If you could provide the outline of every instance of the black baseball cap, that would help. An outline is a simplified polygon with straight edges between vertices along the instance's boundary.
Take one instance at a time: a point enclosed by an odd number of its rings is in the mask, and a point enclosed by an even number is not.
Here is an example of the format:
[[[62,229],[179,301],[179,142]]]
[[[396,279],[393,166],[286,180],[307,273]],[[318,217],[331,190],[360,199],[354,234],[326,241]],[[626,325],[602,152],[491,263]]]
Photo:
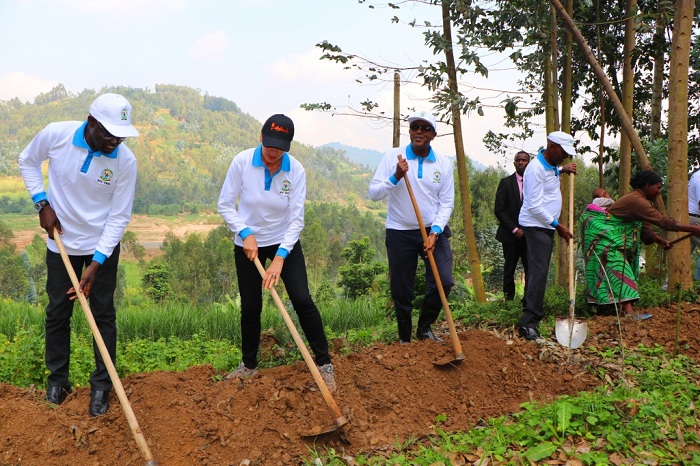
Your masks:
[[[276,148],[286,152],[290,150],[290,145],[294,135],[294,125],[292,120],[288,117],[282,114],[275,114],[267,119],[263,126],[261,133],[263,146]]]

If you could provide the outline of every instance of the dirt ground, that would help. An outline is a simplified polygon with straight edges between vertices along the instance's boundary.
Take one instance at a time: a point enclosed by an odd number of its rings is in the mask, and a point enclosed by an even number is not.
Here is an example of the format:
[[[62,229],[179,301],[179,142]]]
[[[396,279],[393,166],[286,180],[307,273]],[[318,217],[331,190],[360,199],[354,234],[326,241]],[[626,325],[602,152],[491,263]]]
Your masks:
[[[184,372],[164,372],[131,375],[122,381],[141,429],[157,464],[162,466],[207,465],[295,465],[310,457],[310,450],[323,451],[332,447],[336,452],[351,457],[360,453],[387,453],[406,440],[419,439],[434,432],[437,416],[444,413],[448,418],[439,426],[448,431],[462,431],[478,425],[485,418],[517,412],[521,403],[532,400],[548,401],[558,396],[588,390],[601,383],[589,370],[599,362],[591,348],[614,347],[620,342],[615,316],[598,316],[588,320],[589,335],[583,347],[570,354],[551,337],[543,347],[512,336],[512,331],[460,330],[459,338],[467,359],[453,366],[437,367],[433,362],[451,359],[454,353],[446,328],[437,329],[447,338],[444,345],[432,342],[380,345],[342,356],[343,341],[334,341],[333,361],[339,390],[332,397],[349,421],[340,431],[310,439],[303,436],[336,420],[304,363],[262,370],[246,381],[217,381],[217,374],[211,366],[196,366]],[[89,388],[76,389],[61,406],[53,407],[42,401],[44,391],[0,384],[0,465],[62,465],[83,466],[144,464],[116,395],[112,394],[112,407],[106,415],[95,419],[88,416]],[[622,320],[623,342],[629,348],[657,343],[673,352],[677,309],[650,309],[654,317],[647,321]],[[696,330],[700,325],[700,307],[684,308],[679,339],[684,354],[700,360],[700,341]]]

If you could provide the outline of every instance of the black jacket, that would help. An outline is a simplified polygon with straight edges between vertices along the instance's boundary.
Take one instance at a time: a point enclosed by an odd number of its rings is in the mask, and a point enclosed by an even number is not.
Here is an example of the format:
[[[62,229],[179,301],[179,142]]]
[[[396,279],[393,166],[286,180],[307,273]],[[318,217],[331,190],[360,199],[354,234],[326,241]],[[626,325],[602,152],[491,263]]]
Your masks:
[[[511,175],[501,179],[496,193],[494,213],[499,222],[499,226],[496,235],[496,239],[503,243],[512,243],[518,240],[512,232],[515,228],[519,226],[518,221],[520,210],[522,206],[522,201],[515,172]]]

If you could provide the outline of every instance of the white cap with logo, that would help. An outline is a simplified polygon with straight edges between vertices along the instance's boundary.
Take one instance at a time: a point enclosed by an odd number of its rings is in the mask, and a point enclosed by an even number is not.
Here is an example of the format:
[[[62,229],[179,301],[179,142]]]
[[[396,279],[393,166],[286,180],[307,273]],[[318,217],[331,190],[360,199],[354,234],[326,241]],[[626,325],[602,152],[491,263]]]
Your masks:
[[[565,132],[561,131],[554,131],[547,136],[548,140],[559,145],[563,148],[565,152],[571,156],[575,156],[576,154],[574,147],[574,138],[569,134]]]
[[[109,93],[105,93],[96,98],[90,107],[89,112],[111,135],[122,138],[131,137],[137,137],[139,134],[135,127],[131,125],[131,113],[132,109],[130,104],[126,98],[118,94]]]
[[[413,122],[418,120],[422,120],[430,123],[433,129],[437,129],[436,125],[436,121],[435,117],[431,114],[427,112],[423,111],[419,111],[414,113],[409,116],[407,120],[409,124]]]

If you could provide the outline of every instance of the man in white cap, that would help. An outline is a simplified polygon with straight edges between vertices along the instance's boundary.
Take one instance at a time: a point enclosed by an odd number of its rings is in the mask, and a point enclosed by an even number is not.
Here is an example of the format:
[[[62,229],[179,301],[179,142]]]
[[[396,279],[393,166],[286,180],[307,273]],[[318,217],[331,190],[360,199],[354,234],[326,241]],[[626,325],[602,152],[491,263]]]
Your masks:
[[[438,317],[442,304],[433,273],[427,259],[426,252],[432,250],[445,294],[448,296],[453,285],[452,266],[452,253],[449,241],[450,230],[447,224],[454,207],[454,186],[452,161],[434,151],[430,144],[437,134],[435,117],[427,112],[416,112],[408,118],[411,143],[404,147],[395,148],[386,152],[375,173],[369,187],[369,196],[374,202],[389,196],[386,223],[386,243],[389,266],[391,295],[394,303],[400,341],[405,344],[411,341],[413,300],[418,256],[426,263],[426,279],[427,291],[422,303],[418,320],[416,336],[421,340],[427,339],[441,341],[432,331],[431,325]],[[428,244],[424,244],[418,221],[403,177],[408,178],[416,199],[428,237]]]
[[[47,266],[46,290],[49,300],[46,310],[46,345],[45,360],[48,371],[46,401],[60,405],[71,391],[69,378],[70,342],[70,320],[76,295],[54,239],[54,229],[58,230],[74,270],[80,278],[80,290],[89,300],[91,310],[112,360],[116,358],[116,312],[114,301],[121,239],[131,218],[137,172],[136,160],[132,151],[122,143],[126,138],[138,136],[138,131],[131,125],[131,105],[124,96],[106,93],[96,98],[90,107],[87,120],[49,123],[20,154],[19,163],[23,179],[38,213],[41,227],[48,232],[46,260]],[[89,415],[98,416],[107,412],[112,383],[102,357],[94,346],[96,368],[89,379],[92,388]],[[48,195],[42,177],[41,164],[48,159]]]
[[[518,218],[526,240],[528,270],[522,316],[518,324],[520,336],[527,340],[539,342],[541,338],[537,331],[538,325],[544,317],[543,304],[551,255],[553,247],[555,230],[563,239],[568,240],[573,236],[569,229],[558,222],[562,205],[559,177],[560,173],[576,174],[576,164],[571,163],[559,168],[560,164],[567,158],[575,155],[573,136],[559,130],[548,134],[546,149],[541,149],[536,157],[527,167],[523,176],[523,204]]]

